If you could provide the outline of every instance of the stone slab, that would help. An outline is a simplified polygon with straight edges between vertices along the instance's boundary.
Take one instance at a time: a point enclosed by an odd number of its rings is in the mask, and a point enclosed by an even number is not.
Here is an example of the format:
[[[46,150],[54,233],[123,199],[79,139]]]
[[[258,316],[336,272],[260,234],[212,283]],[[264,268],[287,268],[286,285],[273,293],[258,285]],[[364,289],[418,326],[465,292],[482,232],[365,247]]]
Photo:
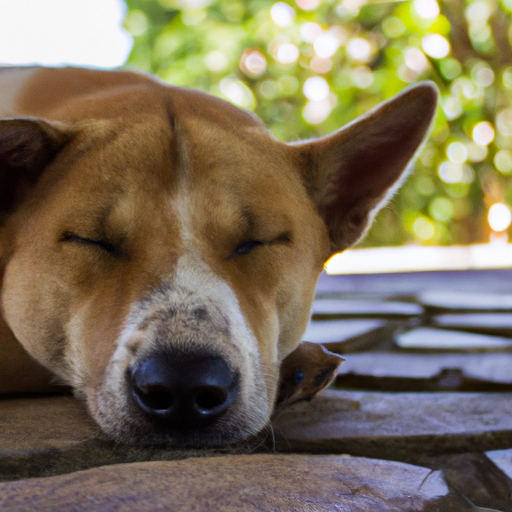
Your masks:
[[[419,294],[418,299],[419,303],[431,311],[447,311],[496,312],[503,311],[512,312],[512,294],[500,293],[487,293],[480,291],[477,293],[472,293],[460,292],[446,289],[444,290],[433,290]]]
[[[512,449],[508,448],[510,449],[496,450],[487,452],[486,455],[511,481],[512,485]]]
[[[512,391],[512,353],[452,354],[422,354],[379,352],[351,354],[340,369],[336,382],[336,386],[366,389],[396,391],[444,391],[448,390],[473,391]]]
[[[358,320],[337,320],[315,321],[309,323],[303,337],[305,341],[322,344],[331,351],[343,354],[367,349],[384,342],[388,341],[392,344],[392,336],[397,327],[390,322],[378,319],[360,319]]]
[[[12,480],[45,476],[51,476],[108,464],[153,460],[175,460],[195,456],[214,455],[221,452],[213,450],[169,450],[157,447],[153,448],[133,447],[118,444],[105,438],[90,417],[82,403],[71,396],[63,395],[32,398],[0,399],[0,480]]]
[[[398,347],[409,350],[438,351],[442,350],[447,351],[485,351],[512,350],[512,339],[503,337],[458,331],[427,327],[420,327],[397,335],[395,341]]]
[[[437,454],[483,451],[512,447],[512,393],[378,393],[351,391],[328,390],[321,393],[310,403],[294,405],[280,414],[273,422],[277,450],[285,452],[339,453],[396,460],[409,460],[415,454]]]
[[[473,313],[471,314],[447,314],[435,316],[431,322],[436,326],[446,328],[499,335],[512,337],[512,313]]]
[[[106,465],[146,461],[179,460],[194,457],[215,456],[228,453],[242,453],[259,450],[265,452],[268,432],[263,433],[239,444],[217,449],[168,449],[164,447],[137,447],[115,443],[104,436],[88,414],[83,404],[71,396],[62,395],[58,396],[42,396],[35,398],[13,398],[0,400],[0,481],[18,480],[27,478],[48,477]],[[340,357],[326,353],[325,358],[334,357],[338,365]]]
[[[238,446],[229,447],[228,451],[239,453],[277,448],[281,452],[340,453],[397,460],[410,460],[415,453],[437,453],[503,449],[512,446],[512,393],[381,393],[328,390],[321,393],[311,402],[293,405],[281,412],[273,422],[273,428],[276,438],[275,446],[261,435]],[[174,460],[188,457],[226,453],[226,450],[167,450],[157,447],[148,449],[118,445],[102,437],[79,403],[69,397],[45,397],[47,398],[13,400],[7,407],[15,413],[3,422],[0,440],[0,480],[53,475],[108,464],[154,460]]]
[[[313,302],[312,309],[312,313],[313,319],[340,318],[381,318],[390,319],[414,317],[423,314],[423,309],[420,305],[408,302],[386,301],[353,300],[341,299],[318,299]]]
[[[51,448],[69,448],[95,436],[98,430],[97,426],[90,418],[83,404],[71,396],[58,396],[53,396],[33,398],[13,398],[0,400],[0,457],[9,455],[13,453],[35,452]]]
[[[323,272],[318,281],[316,290],[317,296],[348,295],[346,294],[389,297],[416,294],[420,292],[431,290],[447,290],[480,294],[484,290],[488,290],[494,293],[511,293],[512,269],[494,269],[492,270],[443,271],[412,272],[377,274],[337,275],[330,276]]]
[[[222,512],[254,512],[263,510],[277,512],[331,512],[337,510],[351,512],[449,511],[464,510],[464,501],[447,487],[440,472],[433,472],[429,469],[401,463],[339,456],[272,455],[240,455],[167,462],[151,462],[109,466],[52,478],[0,483],[0,509],[5,512],[43,511],[110,511],[171,510],[175,512],[217,511]]]
[[[449,487],[465,498],[469,506],[463,509],[469,512],[507,512],[512,510],[511,480],[487,454],[472,452],[474,453],[449,454],[432,457],[424,457],[420,456],[414,460],[415,464],[428,467],[435,471],[441,471],[445,480]]]

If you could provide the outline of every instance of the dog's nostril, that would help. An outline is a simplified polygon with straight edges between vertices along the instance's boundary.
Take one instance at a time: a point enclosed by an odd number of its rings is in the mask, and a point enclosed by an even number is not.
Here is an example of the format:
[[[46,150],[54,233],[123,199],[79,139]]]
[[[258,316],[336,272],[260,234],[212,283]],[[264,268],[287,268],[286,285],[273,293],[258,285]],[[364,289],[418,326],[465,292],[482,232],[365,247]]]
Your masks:
[[[231,370],[223,359],[216,357],[199,357],[195,358],[190,355],[182,358],[156,354],[153,358],[147,359],[132,370],[130,381],[132,396],[137,407],[158,424],[170,429],[186,430],[210,425],[226,413],[238,396],[239,390],[239,377]]]
[[[200,410],[207,411],[211,411],[224,404],[227,400],[228,396],[226,391],[222,388],[214,387],[209,388],[205,388],[199,392],[195,399],[195,403],[199,408]]]
[[[139,388],[135,387],[134,390],[140,398],[141,402],[149,408],[156,411],[169,410],[173,406],[175,399],[171,390],[161,386],[142,386]]]

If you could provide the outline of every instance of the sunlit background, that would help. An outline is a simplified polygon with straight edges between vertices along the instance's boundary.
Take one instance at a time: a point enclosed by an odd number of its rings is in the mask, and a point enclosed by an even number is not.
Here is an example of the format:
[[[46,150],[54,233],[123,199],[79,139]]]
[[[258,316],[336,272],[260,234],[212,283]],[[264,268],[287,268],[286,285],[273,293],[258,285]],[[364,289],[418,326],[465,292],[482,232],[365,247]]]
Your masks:
[[[258,114],[280,140],[291,140],[322,135],[336,129],[412,83],[425,79],[435,80],[441,91],[441,102],[432,135],[421,154],[410,178],[388,207],[381,212],[362,247],[405,246],[399,253],[388,248],[352,251],[333,259],[327,268],[332,272],[418,270],[430,268],[476,268],[512,266],[512,254],[508,240],[511,222],[512,182],[512,0],[415,0],[390,2],[365,0],[290,0],[286,2],[261,0],[71,0],[0,0],[0,64],[84,65],[109,68],[126,65],[150,71],[170,83],[198,88],[225,98]]]
[[[54,65],[72,64],[81,66],[112,67],[122,66],[126,61],[133,45],[132,37],[121,27],[128,8],[122,0],[0,0],[0,65],[28,65],[33,64]]]

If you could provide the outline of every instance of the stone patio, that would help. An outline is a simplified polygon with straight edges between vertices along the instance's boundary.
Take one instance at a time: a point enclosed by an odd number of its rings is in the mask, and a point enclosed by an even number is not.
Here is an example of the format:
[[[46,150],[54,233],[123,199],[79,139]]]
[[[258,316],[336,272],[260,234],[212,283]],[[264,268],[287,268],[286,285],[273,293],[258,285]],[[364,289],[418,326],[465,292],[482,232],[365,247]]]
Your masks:
[[[300,402],[282,411],[267,430],[256,438],[226,450],[186,451],[135,448],[114,444],[100,434],[80,403],[68,395],[18,398],[4,397],[0,402],[0,510],[125,511],[154,510],[187,511],[447,511],[512,510],[512,270],[496,270],[321,277],[306,340],[322,343],[346,358],[333,385],[310,402]]]

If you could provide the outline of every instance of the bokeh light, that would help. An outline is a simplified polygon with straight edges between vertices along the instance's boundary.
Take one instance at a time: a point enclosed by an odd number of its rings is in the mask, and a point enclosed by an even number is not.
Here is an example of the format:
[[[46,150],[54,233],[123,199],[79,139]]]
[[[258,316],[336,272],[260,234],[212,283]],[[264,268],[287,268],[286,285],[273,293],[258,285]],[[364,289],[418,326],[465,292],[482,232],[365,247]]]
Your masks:
[[[278,2],[271,7],[270,11],[270,15],[272,19],[275,23],[281,27],[285,27],[289,26],[294,22],[295,16],[295,11],[289,4],[282,2]]]
[[[308,22],[303,24],[300,28],[300,33],[303,40],[308,43],[313,43],[323,32],[321,27],[319,24],[312,22]]]
[[[453,163],[449,161],[445,161],[440,164],[438,170],[438,174],[440,178],[443,182],[451,184],[458,183],[470,183],[474,180],[474,175],[472,169],[467,165],[462,165],[457,163]]]
[[[509,150],[501,150],[496,153],[494,159],[494,163],[498,171],[504,175],[508,175],[512,174],[512,152]]]
[[[325,99],[314,101],[316,100],[309,101],[305,106],[302,113],[303,117],[308,123],[312,125],[316,125],[321,123],[325,121],[330,114],[334,105],[333,100],[329,97],[323,98]]]
[[[347,45],[347,53],[349,57],[353,60],[358,62],[365,63],[369,62],[372,58],[376,50],[373,44],[369,40],[362,38],[358,37],[350,40]]]
[[[440,13],[440,9],[438,4],[436,0],[415,0],[413,5],[417,13],[422,17],[426,19],[434,19],[438,17]]]
[[[432,222],[428,218],[421,216],[414,221],[413,228],[414,233],[416,237],[422,241],[428,241],[434,237],[435,233],[435,228]]]
[[[500,133],[506,136],[512,136],[512,109],[505,109],[500,112],[497,117],[497,126]]]
[[[512,213],[508,205],[500,202],[494,204],[489,208],[488,217],[488,222],[490,226],[493,231],[498,232],[504,231],[508,229],[512,221]]]
[[[261,75],[265,72],[267,65],[265,57],[259,50],[255,49],[249,49],[244,51],[241,58],[240,63],[240,68],[246,75],[256,77]]]
[[[475,143],[482,146],[488,146],[494,139],[495,134],[493,126],[488,122],[484,121],[476,124],[473,128],[472,133],[472,137]]]
[[[459,142],[453,142],[448,145],[446,153],[450,161],[456,164],[461,164],[465,163],[468,157],[468,152],[467,148],[463,143]]]
[[[324,58],[328,58],[333,56],[336,52],[340,44],[339,40],[334,33],[330,32],[325,32],[320,35],[314,40],[313,47],[317,56]]]
[[[325,79],[318,76],[307,78],[304,84],[303,90],[304,94],[309,100],[318,102],[324,100],[328,97],[329,93],[329,86]]]
[[[320,2],[320,0],[296,0],[297,6],[301,9],[305,11],[311,11],[315,9],[319,6]]]
[[[220,90],[225,97],[237,105],[244,108],[249,109],[253,106],[255,99],[253,93],[249,87],[239,80],[227,78],[222,80],[220,83]]]
[[[449,54],[450,50],[450,44],[448,40],[443,36],[439,34],[427,34],[422,40],[422,47],[426,54],[436,59],[441,59],[445,57]]]

